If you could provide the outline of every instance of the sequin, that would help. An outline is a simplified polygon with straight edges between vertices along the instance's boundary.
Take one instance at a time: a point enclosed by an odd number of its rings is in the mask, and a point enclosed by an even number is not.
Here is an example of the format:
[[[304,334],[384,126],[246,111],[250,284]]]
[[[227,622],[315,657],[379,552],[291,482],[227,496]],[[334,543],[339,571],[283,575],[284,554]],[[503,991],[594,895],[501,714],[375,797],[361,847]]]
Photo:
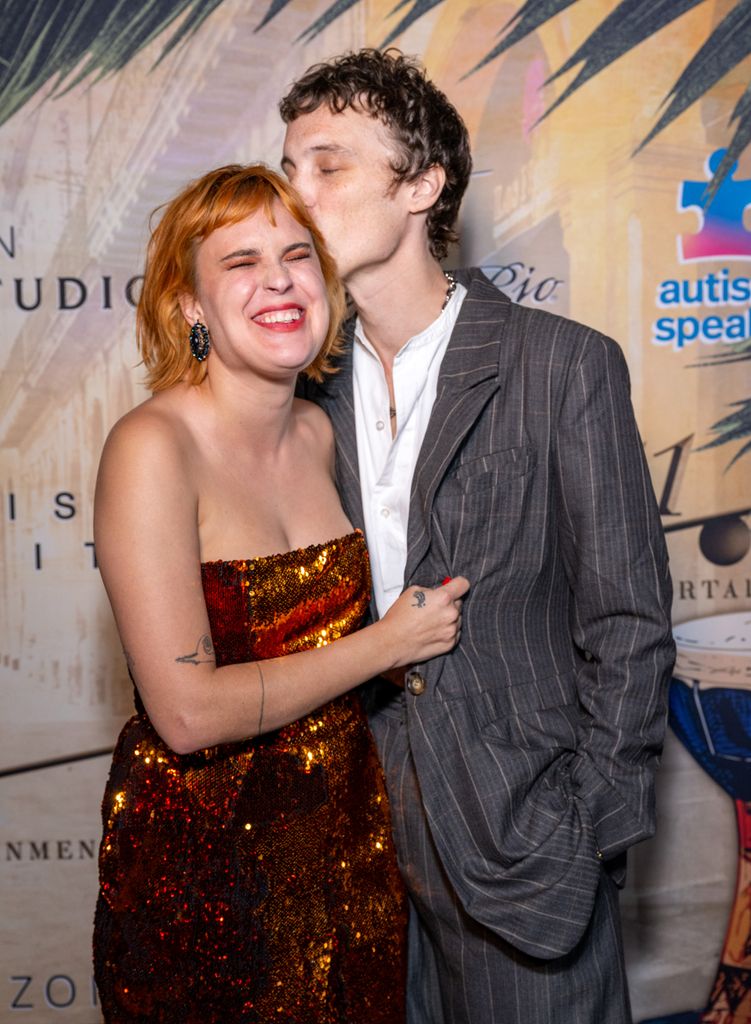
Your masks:
[[[120,735],[103,804],[104,835],[100,852],[100,889],[95,928],[96,975],[106,1021],[259,1024],[274,1020],[295,1024],[396,1024],[403,1021],[406,919],[404,896],[392,844],[383,779],[358,696],[350,693],[271,735],[178,757],[160,741],[141,706]],[[368,604],[369,576],[363,535],[355,533],[330,543],[254,560],[205,563],[201,571],[218,665],[231,664],[286,654],[334,641],[358,626]]]

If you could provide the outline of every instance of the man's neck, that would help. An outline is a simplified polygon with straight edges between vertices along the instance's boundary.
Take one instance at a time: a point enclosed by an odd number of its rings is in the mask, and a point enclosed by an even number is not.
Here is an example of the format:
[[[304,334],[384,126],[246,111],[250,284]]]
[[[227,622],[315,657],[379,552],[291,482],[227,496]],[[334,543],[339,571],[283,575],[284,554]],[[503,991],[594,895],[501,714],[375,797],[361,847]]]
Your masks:
[[[436,260],[429,256],[422,260],[414,260],[405,270],[390,263],[346,282],[347,287],[355,305],[365,335],[387,369],[392,366],[394,358],[403,346],[437,319],[444,303],[449,285],[443,271]]]

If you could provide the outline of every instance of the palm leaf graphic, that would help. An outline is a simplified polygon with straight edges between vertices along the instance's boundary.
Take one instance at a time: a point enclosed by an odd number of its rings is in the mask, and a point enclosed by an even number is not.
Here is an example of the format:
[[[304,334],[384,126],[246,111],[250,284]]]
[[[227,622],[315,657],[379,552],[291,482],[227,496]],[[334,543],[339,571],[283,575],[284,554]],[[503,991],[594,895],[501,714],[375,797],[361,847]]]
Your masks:
[[[6,0],[0,7],[0,125],[46,87],[56,96],[89,78],[94,82],[121,69],[157,36],[182,17],[174,33],[163,49],[162,56],[180,42],[187,40],[223,1],[218,0],[78,0]]]
[[[224,0],[80,0],[75,5],[66,0],[6,0],[0,8],[0,125],[46,87],[54,96],[88,78],[95,81],[122,68],[170,25],[175,29],[162,50],[162,56],[189,39]],[[619,58],[706,0],[621,0],[548,80],[552,81],[580,67],[573,79],[543,115],[545,119],[574,93]],[[638,148],[645,146],[751,52],[751,0],[738,0],[689,62],[665,98],[666,109]],[[527,0],[500,30],[501,40],[464,73],[470,76],[533,32],[581,0]],[[730,116],[733,132],[724,158],[708,188],[707,203],[751,139],[751,82]],[[424,14],[449,0],[400,0],[388,16],[404,11],[400,20],[386,35],[382,45],[390,44]],[[311,40],[361,0],[335,0],[300,36]],[[295,0],[272,0],[257,30],[278,16]]]

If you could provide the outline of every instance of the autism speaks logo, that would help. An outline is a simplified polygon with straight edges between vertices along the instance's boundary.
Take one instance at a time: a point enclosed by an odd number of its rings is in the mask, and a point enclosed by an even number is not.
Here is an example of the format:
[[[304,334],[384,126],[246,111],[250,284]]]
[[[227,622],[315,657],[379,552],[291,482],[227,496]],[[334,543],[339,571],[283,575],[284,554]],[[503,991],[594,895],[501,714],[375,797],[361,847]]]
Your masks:
[[[661,315],[653,324],[652,342],[658,346],[670,345],[677,352],[692,343],[715,344],[719,342],[734,343],[751,337],[751,276],[733,275],[728,267],[720,267],[700,276],[664,279],[657,287],[656,305],[663,309],[687,309],[688,315]],[[679,184],[677,210],[698,216],[698,230],[694,233],[684,233],[678,236],[678,258],[681,264],[729,260],[751,260],[751,231],[744,226],[744,213],[751,205],[751,179],[736,180],[737,164],[735,164],[710,201],[707,193],[709,180],[719,166],[725,152],[722,148],[711,154],[706,163],[704,181],[686,180]]]
[[[708,181],[684,181],[679,188],[678,211],[696,209],[702,225],[697,233],[680,236],[678,240],[678,252],[681,263],[711,259],[751,259],[751,232],[744,229],[744,212],[751,204],[751,179],[738,181],[733,178],[739,166],[735,162],[710,203],[707,199]],[[717,171],[725,154],[725,150],[719,149],[708,158],[706,171],[708,180]]]

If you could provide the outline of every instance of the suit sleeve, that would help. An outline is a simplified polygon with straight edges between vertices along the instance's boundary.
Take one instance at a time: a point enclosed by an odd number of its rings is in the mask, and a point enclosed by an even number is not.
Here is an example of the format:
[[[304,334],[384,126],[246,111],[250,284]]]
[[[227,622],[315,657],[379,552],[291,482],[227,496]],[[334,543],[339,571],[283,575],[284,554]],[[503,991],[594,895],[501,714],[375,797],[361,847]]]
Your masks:
[[[571,769],[574,789],[592,817],[598,848],[607,860],[654,832],[654,774],[662,747],[666,721],[667,689],[675,656],[670,623],[671,588],[664,537],[630,400],[628,370],[618,344],[591,332],[569,377],[556,439],[556,469],[559,503],[559,534],[565,566],[572,592],[571,631],[582,658],[576,686],[582,711],[577,755]]]

